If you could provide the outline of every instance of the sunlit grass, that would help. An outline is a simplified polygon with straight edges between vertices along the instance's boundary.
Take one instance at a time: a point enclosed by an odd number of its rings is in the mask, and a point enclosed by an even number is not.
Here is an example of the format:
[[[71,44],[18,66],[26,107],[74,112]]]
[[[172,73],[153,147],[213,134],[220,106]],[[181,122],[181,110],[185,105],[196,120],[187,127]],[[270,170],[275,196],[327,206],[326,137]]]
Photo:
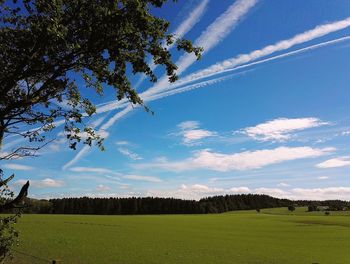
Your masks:
[[[308,263],[349,263],[350,255],[350,219],[347,212],[341,212],[343,216],[336,215],[332,211],[330,216],[325,216],[323,212],[309,213],[305,212],[307,208],[299,208],[291,214],[285,207],[275,209],[263,209],[259,214],[255,211],[238,211],[231,213],[203,215],[119,216],[46,215],[24,215],[18,225],[21,236],[21,244],[15,249],[21,252],[49,260],[60,259],[64,263],[121,263],[125,264],[148,263]],[[13,263],[43,263],[33,262],[34,258],[17,253]]]

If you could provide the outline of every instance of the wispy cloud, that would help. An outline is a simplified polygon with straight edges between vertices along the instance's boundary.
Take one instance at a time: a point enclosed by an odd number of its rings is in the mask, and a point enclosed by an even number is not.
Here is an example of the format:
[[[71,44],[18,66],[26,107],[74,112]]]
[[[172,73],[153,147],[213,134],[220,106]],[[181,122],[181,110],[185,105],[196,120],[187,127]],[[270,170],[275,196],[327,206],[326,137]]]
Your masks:
[[[188,84],[192,82],[191,80],[185,80],[188,76],[181,79],[174,84],[172,84],[157,93],[150,95],[146,95],[143,93],[140,94],[141,98],[146,102],[148,102],[181,93],[190,91],[196,89],[201,88],[220,82],[227,80],[238,74],[243,74],[250,71],[247,71],[212,79],[193,84]],[[350,40],[350,36],[347,36],[323,42],[288,52],[264,59],[244,64],[217,72],[217,74],[225,73],[229,72],[236,71],[261,64],[295,55],[323,47],[336,44],[345,41]],[[97,112],[102,113],[125,107],[129,104],[126,100],[122,100],[117,102],[113,101],[105,103],[104,106],[98,107]]]
[[[116,145],[121,146],[129,145],[130,143],[127,141],[118,141],[117,140]]]
[[[300,34],[298,34],[293,37],[292,38],[280,41],[272,45],[269,45],[259,50],[253,51],[247,54],[242,54],[215,64],[205,69],[201,70],[197,72],[184,77],[173,86],[177,86],[185,84],[199,79],[206,78],[236,67],[240,65],[248,63],[280,51],[286,50],[296,45],[304,43],[322,37],[326,35],[346,28],[350,26],[350,16],[349,18],[335,22],[317,26],[313,29]]]
[[[324,122],[317,118],[311,117],[309,118],[280,118],[269,121],[252,127],[248,127],[239,131],[240,132],[256,140],[265,141],[284,141],[292,138],[292,134],[291,133],[311,128],[313,128],[329,124],[328,122]]]
[[[152,176],[133,175],[124,175],[123,178],[126,179],[138,181],[144,181],[151,182],[155,183],[162,182],[162,180],[160,178]]]
[[[65,182],[61,180],[57,180],[49,178],[46,178],[42,180],[30,180],[30,186],[36,188],[56,188],[65,186],[66,183]],[[19,180],[15,182],[15,185],[21,186],[27,182],[26,180]]]
[[[329,168],[336,168],[341,167],[350,166],[350,156],[347,156],[343,157],[339,157],[330,159],[320,163],[316,165],[316,167],[324,169]]]
[[[298,188],[292,189],[290,197],[294,199],[303,199],[318,200],[335,199],[350,200],[350,187],[344,187],[340,186],[342,187],[337,187],[315,188]]]
[[[206,186],[208,185],[198,184],[188,185],[182,184],[179,189],[167,190],[149,190],[146,194],[147,196],[160,197],[171,197],[185,199],[191,199],[198,200],[205,197],[223,194],[234,194],[251,193],[252,191],[247,187],[241,186],[243,187],[235,187],[228,189]]]
[[[92,167],[74,167],[69,169],[70,171],[77,172],[82,173],[80,172],[87,173],[95,173],[104,174],[115,173],[112,170],[104,168]]]
[[[198,23],[205,12],[207,8],[209,1],[210,0],[202,0],[199,5],[195,8],[193,10],[187,17],[175,30],[175,31],[171,33],[176,39],[180,39],[188,32]],[[143,74],[135,85],[134,87],[137,89],[139,87],[146,77],[144,74]],[[150,68],[153,70],[158,66],[152,61],[150,64]],[[172,44],[168,46],[164,44],[168,49],[171,49],[175,43]]]
[[[226,38],[229,33],[233,30],[244,17],[255,5],[259,1],[255,0],[237,0],[221,15],[211,24],[202,32],[198,39],[195,40],[194,45],[197,46],[203,47],[204,51],[203,54],[208,52],[224,39]],[[183,72],[196,61],[196,56],[193,54],[185,54],[175,63],[178,67],[177,74],[181,74]],[[169,85],[167,76],[164,76],[151,88],[144,92],[144,95],[147,96],[151,94],[157,93],[162,90]]]
[[[102,192],[106,192],[111,190],[111,188],[107,186],[101,184],[97,186],[96,189],[97,191]]]
[[[34,170],[34,167],[25,165],[18,164],[12,163],[6,163],[8,164],[4,164],[3,167],[7,169],[17,170],[26,171]]]
[[[246,193],[261,194],[269,195],[274,197],[291,199],[296,200],[318,200],[337,199],[350,200],[350,187],[337,187],[315,188],[299,188],[285,189],[262,187],[257,188],[241,187],[223,188],[207,186],[208,185],[198,184],[188,185],[182,184],[180,188],[167,190],[150,190],[145,194],[149,196],[166,197],[173,197],[177,198],[198,200],[205,197],[217,195]]]
[[[209,1],[210,0],[204,0],[199,2],[201,3],[195,8],[193,10],[187,17],[176,29],[172,34],[177,38],[181,38],[188,32],[198,23],[205,12],[207,8]],[[168,50],[169,49],[175,44],[171,44],[173,45],[168,46]]]
[[[325,180],[330,178],[327,176],[320,176],[316,178],[319,180]]]
[[[82,158],[89,153],[90,147],[86,145],[87,146],[85,146],[76,154],[74,158],[65,164],[62,168],[64,170],[65,170],[70,167],[76,163]]]
[[[248,151],[236,153],[228,154],[219,153],[208,150],[203,150],[196,152],[194,156],[185,160],[179,161],[173,161],[163,160],[150,163],[134,165],[139,168],[156,168],[173,171],[182,171],[200,169],[204,169],[223,172],[238,170],[258,169],[270,165],[293,160],[320,157],[331,153],[336,149],[332,148],[327,148],[317,149],[319,148],[303,147],[280,147],[272,149],[267,149],[252,151]]]
[[[108,129],[118,120],[124,116],[125,116],[125,114],[129,112],[133,109],[132,106],[129,105],[129,106],[125,108],[125,109],[117,113],[110,119],[104,124],[102,125],[98,131],[98,134],[100,134],[107,130]],[[89,153],[90,149],[90,146],[86,145],[80,150],[74,158],[65,164],[62,168],[64,170],[78,162],[79,160]],[[107,138],[109,134],[107,132],[106,137]]]
[[[200,125],[201,124],[197,121],[186,121],[179,123],[177,126],[182,130],[197,129]]]
[[[183,140],[185,144],[191,144],[200,140],[204,138],[211,137],[215,135],[215,133],[211,131],[202,129],[192,129],[194,130],[189,130],[183,131],[183,135],[184,139]]]
[[[118,150],[120,153],[133,160],[142,160],[143,158],[141,156],[127,148],[123,147],[124,148],[120,147],[119,146]]]
[[[201,143],[200,140],[206,138],[211,137],[216,135],[216,133],[215,132],[199,128],[200,124],[198,121],[184,121],[186,122],[182,122],[177,126],[180,128],[180,132],[176,134],[181,135],[183,143],[186,145],[190,145],[199,144]]]
[[[210,80],[199,84],[190,85],[186,87],[182,87],[176,91],[167,91],[177,87],[186,85],[191,82],[200,79],[212,76],[223,72],[237,69],[240,67],[246,67],[296,54],[311,49],[335,43],[349,39],[350,37],[342,38],[318,44],[305,48],[276,56],[272,58],[268,58],[264,60],[254,62],[253,61],[278,51],[282,51],[297,45],[345,28],[350,25],[350,17],[344,20],[319,26],[314,29],[297,35],[290,39],[284,40],[259,50],[254,51],[248,54],[244,54],[217,64],[183,78],[175,84],[171,85],[165,85],[161,83],[148,90],[140,95],[145,101],[156,100],[168,96],[198,88],[214,83],[218,80]],[[107,130],[110,127],[117,121],[133,110],[134,108],[129,105],[123,110],[117,113],[104,125],[103,129]],[[127,106],[126,100],[120,102],[107,104],[96,111],[100,113]],[[86,145],[77,155],[74,159],[69,162],[63,167],[64,169],[74,164],[89,152],[89,149]],[[218,79],[219,81],[226,78],[223,77]]]
[[[286,187],[290,186],[290,185],[284,182],[280,182],[282,183],[277,184],[277,186],[282,187]]]

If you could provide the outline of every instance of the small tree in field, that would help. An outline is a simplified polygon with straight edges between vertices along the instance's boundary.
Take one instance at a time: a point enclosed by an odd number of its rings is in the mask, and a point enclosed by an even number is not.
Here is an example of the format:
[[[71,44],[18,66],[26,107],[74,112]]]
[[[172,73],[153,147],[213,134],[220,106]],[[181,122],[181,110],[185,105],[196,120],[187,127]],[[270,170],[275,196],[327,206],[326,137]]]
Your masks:
[[[289,207],[288,205],[288,210],[291,212],[295,211],[296,208],[292,205],[290,205]]]
[[[203,49],[193,46],[189,40],[179,39],[168,33],[169,21],[152,14],[152,9],[161,8],[168,0],[14,0],[0,0],[0,152],[3,147],[5,137],[15,135],[26,139],[26,145],[16,146],[13,150],[0,153],[0,161],[35,155],[47,142],[47,133],[53,130],[59,121],[63,125],[63,129],[72,149],[76,149],[77,144],[82,141],[91,146],[94,142],[103,150],[102,138],[95,132],[94,128],[84,123],[84,118],[92,115],[97,111],[94,103],[84,95],[83,89],[91,89],[101,96],[106,92],[114,92],[116,100],[124,100],[133,105],[142,105],[149,110],[130,83],[130,75],[139,73],[148,76],[152,82],[157,82],[157,77],[150,66],[151,60],[156,65],[163,66],[170,82],[177,81],[177,68],[167,47],[175,43],[178,50],[193,53],[199,58]],[[4,234],[13,234],[9,225],[10,221],[1,221],[0,230],[9,230],[1,233],[1,240],[7,241],[4,245],[12,245],[12,239]],[[0,209],[16,205],[27,191],[29,183],[23,186],[18,197],[11,202],[0,205]],[[10,246],[4,246],[2,252],[7,252]]]

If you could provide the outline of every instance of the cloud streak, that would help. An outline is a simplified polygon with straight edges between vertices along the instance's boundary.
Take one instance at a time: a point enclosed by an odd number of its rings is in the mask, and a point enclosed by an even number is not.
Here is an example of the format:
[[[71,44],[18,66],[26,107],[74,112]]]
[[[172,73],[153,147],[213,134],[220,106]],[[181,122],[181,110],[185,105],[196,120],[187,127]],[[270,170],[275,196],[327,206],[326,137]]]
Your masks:
[[[205,197],[217,195],[248,193],[269,195],[274,197],[291,199],[294,200],[320,200],[335,199],[350,200],[350,187],[342,187],[308,188],[299,188],[285,189],[264,187],[254,188],[244,187],[246,186],[228,188],[214,187],[201,184],[186,185],[182,184],[179,188],[167,190],[150,190],[146,193],[148,196],[161,197],[172,197],[184,199],[191,199],[198,200]]]
[[[12,163],[6,163],[8,164],[4,164],[3,167],[7,169],[18,170],[23,171],[27,171],[34,170],[34,167],[29,166],[25,165],[18,164]]]
[[[229,59],[183,78],[175,84],[163,86],[160,84],[140,94],[141,98],[146,102],[160,99],[165,97],[199,88],[219,82],[230,78],[227,76],[214,79],[195,84],[187,85],[190,83],[197,80],[209,77],[226,72],[237,70],[294,55],[314,49],[341,42],[350,39],[350,35],[345,37],[309,46],[301,49],[258,61],[252,62],[262,57],[267,56],[275,52],[291,48],[295,45],[303,43],[349,27],[350,23],[350,18],[348,18],[340,21],[319,26],[313,29],[297,35],[292,38],[278,42],[276,44],[267,46],[260,50],[257,50],[247,54],[240,55],[234,58]],[[104,125],[104,129],[108,129],[110,127],[117,121],[137,107],[129,106],[126,100],[122,100],[118,102],[107,103],[96,111],[101,113],[110,111],[127,106],[125,109],[117,113]],[[66,168],[75,163],[89,152],[89,147],[85,146],[72,161],[68,162],[63,168]]]
[[[198,23],[205,12],[207,8],[209,1],[210,0],[204,0],[189,14],[187,19],[186,19],[177,27],[175,31],[171,33],[176,39],[180,39],[188,32]],[[143,74],[135,85],[135,90],[139,87],[146,77],[147,76]],[[152,61],[150,64],[150,68],[153,70],[158,66]],[[164,45],[162,46],[166,46],[168,50],[172,48],[173,47],[175,43],[172,44],[167,46],[168,45]]]
[[[113,171],[105,168],[91,167],[72,167],[74,168],[70,168],[69,171],[77,172],[82,173],[94,173],[105,174],[114,173]]]
[[[176,135],[181,135],[182,137],[183,144],[190,146],[201,143],[200,140],[206,138],[215,136],[216,134],[215,132],[199,128],[199,122],[195,121],[184,121],[186,122],[182,122],[177,126],[179,127],[181,131]]]
[[[204,30],[194,43],[195,46],[203,47],[203,54],[207,53],[217,45],[224,39],[225,39],[230,32],[235,29],[235,28],[248,12],[255,6],[258,1],[256,0],[237,0],[221,15],[211,24]],[[183,72],[189,67],[196,61],[196,56],[193,54],[183,54],[176,63],[178,67],[177,74],[179,75]],[[146,96],[157,93],[162,90],[169,85],[167,76],[163,76],[154,86],[147,90],[144,94]]]
[[[118,147],[118,151],[125,156],[133,160],[142,160],[142,157],[136,153],[124,147],[120,147],[119,149]]]
[[[156,100],[169,96],[189,91],[200,88],[220,82],[232,78],[235,74],[225,76],[208,80],[193,84],[188,84],[193,81],[184,81],[188,76],[181,79],[174,84],[169,85],[166,89],[164,89],[153,95],[145,96],[145,93],[141,93],[140,96],[145,102]],[[327,41],[312,45],[292,51],[264,59],[248,63],[235,67],[216,72],[214,75],[221,74],[248,68],[249,67],[255,66],[276,60],[281,59],[302,53],[323,47],[331,45],[350,40],[350,36],[343,37]],[[97,109],[97,113],[103,113],[122,108],[126,107],[128,103],[125,99],[117,102],[113,101],[105,103],[105,104]],[[205,76],[199,79],[206,78]],[[241,74],[243,73],[236,73]]]
[[[257,2],[257,0],[238,0],[233,4],[206,29],[194,43],[196,46],[200,46],[204,48],[205,52],[207,52],[214,47],[220,42],[236,27],[238,23],[243,17]],[[179,74],[189,67],[192,64],[197,60],[193,54],[187,54],[182,56],[176,64],[178,67],[177,73]],[[140,95],[141,98],[145,98],[162,90],[162,86],[168,82],[167,77],[164,77],[159,80],[157,84]],[[101,129],[107,129],[115,123],[120,118],[133,110],[132,106],[129,106],[111,118]],[[77,155],[74,159],[63,166],[63,170],[74,164],[89,152],[87,147],[85,146]],[[98,113],[111,110],[110,106],[106,105],[101,109],[97,110]],[[122,100],[112,107],[116,108],[122,107],[120,105],[126,102],[126,100]]]
[[[200,79],[207,78],[234,68],[240,65],[248,63],[267,56],[277,52],[286,50],[296,45],[302,44],[329,34],[346,28],[350,26],[350,16],[349,18],[335,22],[317,26],[315,28],[296,35],[292,38],[280,41],[272,45],[269,45],[259,50],[255,50],[247,54],[242,54],[215,64],[205,69],[201,70],[197,72],[184,77],[175,84],[169,85],[167,89],[171,89],[173,87],[177,87]]]
[[[49,178],[46,178],[42,180],[30,180],[30,186],[36,188],[57,188],[65,186],[66,183],[65,182],[61,180],[57,180]],[[15,185],[22,186],[28,181],[26,180],[19,180],[15,182]]]
[[[330,168],[336,168],[350,166],[350,157],[348,156],[344,156],[346,157],[339,157],[327,160],[323,162],[316,165],[317,168],[325,169]]]
[[[248,127],[240,131],[239,132],[244,134],[256,140],[263,141],[283,141],[291,139],[292,135],[291,133],[307,129],[318,127],[329,124],[328,122],[324,122],[317,118],[311,117],[307,118],[280,118],[269,121],[252,127]]]
[[[272,149],[265,149],[261,150],[240,152],[238,153],[226,154],[215,152],[208,150],[202,150],[195,153],[193,157],[180,161],[173,161],[163,160],[149,163],[134,165],[138,168],[156,168],[168,171],[173,171],[177,172],[202,169],[221,172],[236,171],[240,171],[256,169],[271,165],[294,160],[319,157],[321,156],[328,155],[336,150],[333,148],[313,148],[304,146],[306,147],[279,147]]]
[[[134,175],[126,175],[122,177],[125,179],[127,179],[137,181],[144,181],[156,183],[162,182],[162,180],[157,177],[151,176]]]

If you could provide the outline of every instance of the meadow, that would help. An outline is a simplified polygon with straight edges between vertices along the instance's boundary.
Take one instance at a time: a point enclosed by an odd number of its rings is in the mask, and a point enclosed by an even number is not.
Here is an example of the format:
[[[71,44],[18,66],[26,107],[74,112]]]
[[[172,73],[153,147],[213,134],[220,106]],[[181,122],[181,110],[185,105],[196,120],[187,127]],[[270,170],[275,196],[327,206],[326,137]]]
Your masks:
[[[284,207],[274,209],[263,209],[259,214],[255,211],[238,211],[221,214],[191,215],[157,215],[113,216],[79,215],[23,215],[19,222],[17,227],[20,232],[20,245],[15,248],[14,258],[11,263],[49,263],[49,260],[57,259],[64,263],[119,263],[123,264],[170,263],[295,263],[343,264],[350,263],[350,216],[349,212],[332,213],[328,217],[321,212],[306,213],[304,208],[298,208],[293,214]]]

